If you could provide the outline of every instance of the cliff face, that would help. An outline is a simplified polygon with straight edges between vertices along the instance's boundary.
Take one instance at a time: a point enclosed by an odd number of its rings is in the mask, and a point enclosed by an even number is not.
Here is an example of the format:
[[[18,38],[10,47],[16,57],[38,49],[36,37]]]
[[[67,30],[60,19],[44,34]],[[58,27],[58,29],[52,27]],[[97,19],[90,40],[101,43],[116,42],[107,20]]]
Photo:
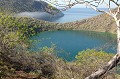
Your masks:
[[[56,8],[47,3],[42,1],[30,0],[0,0],[0,7],[1,11],[4,11],[16,13],[19,15],[20,14],[21,16],[21,12],[23,14],[25,12],[39,12],[40,14],[37,15],[40,17],[36,17],[43,20],[49,20],[51,18],[55,18],[55,19],[63,16],[64,14]],[[41,12],[43,14],[46,16],[44,18],[41,14],[40,16]],[[32,17],[32,16],[24,14],[24,16],[27,16]],[[35,18],[34,16],[33,18]]]

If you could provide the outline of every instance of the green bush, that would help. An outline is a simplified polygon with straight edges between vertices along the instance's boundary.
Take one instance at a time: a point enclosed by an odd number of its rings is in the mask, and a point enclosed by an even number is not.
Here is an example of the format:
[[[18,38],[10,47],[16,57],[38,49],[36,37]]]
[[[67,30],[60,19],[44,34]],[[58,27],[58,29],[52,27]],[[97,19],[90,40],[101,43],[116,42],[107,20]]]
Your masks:
[[[84,50],[78,53],[79,54],[75,57],[80,64],[89,64],[90,65],[98,63],[103,63],[103,64],[109,61],[114,55],[115,54],[107,53],[105,52],[101,50],[102,51],[98,51],[94,49],[86,49],[88,50]]]
[[[111,53],[107,53],[101,50],[102,51],[98,51],[94,49],[86,49],[88,50],[84,50],[78,53],[78,54],[75,58],[77,59],[76,64],[77,62],[77,66],[78,64],[81,68],[82,73],[81,73],[83,76],[83,78],[89,75],[97,70],[102,67],[106,64],[107,64],[107,62],[115,55]],[[112,79],[114,79],[113,76],[112,74]],[[110,77],[110,72],[109,75]],[[106,75],[105,77],[107,77]]]

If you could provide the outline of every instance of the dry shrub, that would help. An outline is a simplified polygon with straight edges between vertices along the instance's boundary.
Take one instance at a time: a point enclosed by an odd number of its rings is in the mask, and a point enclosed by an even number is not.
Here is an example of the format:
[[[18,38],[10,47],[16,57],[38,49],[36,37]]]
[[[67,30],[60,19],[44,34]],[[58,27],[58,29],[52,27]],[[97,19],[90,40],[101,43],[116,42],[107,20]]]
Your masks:
[[[7,74],[3,72],[5,71],[6,69],[8,73],[9,72],[8,70],[8,66],[6,66],[5,63],[9,64],[10,69],[13,68],[18,71],[24,71],[30,73],[28,72],[33,72],[41,74],[44,76],[51,78],[51,77],[55,71],[54,66],[55,68],[54,64],[55,64],[54,62],[55,56],[52,55],[52,54],[45,52],[47,53],[43,52],[38,52],[38,53],[36,52],[30,53],[27,49],[24,42],[21,42],[23,41],[18,38],[20,37],[17,37],[15,33],[10,31],[7,27],[1,26],[0,27],[0,64],[3,64],[0,67],[1,72],[0,74],[7,75]],[[4,66],[4,64],[5,65],[5,69]],[[12,38],[13,37],[14,37],[14,39]],[[19,39],[16,39],[17,38]],[[12,35],[12,37],[11,36]]]
[[[56,71],[55,75],[55,79],[83,79],[88,76],[92,73],[94,72],[105,65],[114,55],[115,54],[111,54],[101,51],[97,51],[94,49],[87,49],[87,50],[79,52],[77,56],[76,57],[77,60],[72,62],[68,62],[58,59],[56,61],[57,64],[56,65],[57,70]],[[103,79],[118,79],[120,78],[119,75],[118,76],[114,68],[112,71],[110,71],[100,78]]]
[[[15,37],[16,44],[15,42],[14,45],[11,46],[11,44],[13,43],[9,44],[9,38],[7,38],[7,41],[3,42],[3,37],[6,36],[7,33],[9,33],[9,29],[8,31],[6,30],[4,31],[0,29],[0,56],[1,60],[0,61],[2,64],[2,66],[0,66],[0,70],[2,70],[2,73],[0,73],[1,74],[4,76],[7,74],[3,72],[5,71],[9,72],[11,71],[7,71],[8,67],[9,69],[13,68],[16,70],[21,70],[27,72],[35,72],[40,74],[38,78],[38,79],[42,77],[40,76],[43,76],[48,79],[83,79],[98,69],[103,66],[112,58],[113,54],[109,54],[102,51],[91,50],[89,49],[85,51],[80,52],[76,57],[77,60],[72,62],[68,62],[56,57],[53,52],[55,52],[54,49],[55,48],[50,48],[50,49],[45,47],[43,52],[33,53],[28,52],[23,44],[25,44],[20,41],[21,40],[17,41]],[[102,79],[117,79],[118,75],[112,71],[102,77]],[[7,67],[3,67],[6,63],[8,64]],[[14,42],[14,39],[11,41]],[[16,49],[20,48],[19,49],[19,50]],[[16,33],[11,33],[14,34]],[[5,27],[4,28],[5,30]]]

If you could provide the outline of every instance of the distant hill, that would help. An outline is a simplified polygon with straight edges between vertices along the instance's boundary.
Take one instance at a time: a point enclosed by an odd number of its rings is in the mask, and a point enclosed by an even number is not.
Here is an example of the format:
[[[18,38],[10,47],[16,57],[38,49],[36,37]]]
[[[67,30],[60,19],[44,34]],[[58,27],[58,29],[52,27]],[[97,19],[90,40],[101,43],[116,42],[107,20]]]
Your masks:
[[[116,25],[114,19],[112,17],[105,13],[101,14],[97,16],[91,18],[85,19],[79,21],[64,23],[65,24],[60,24],[59,26],[60,30],[61,28],[67,30],[65,29],[69,30],[67,29],[72,30],[87,30],[92,31],[103,32],[107,32],[116,33]],[[120,17],[120,14],[117,16]]]
[[[29,12],[40,11],[44,11],[48,9],[49,9],[49,4],[45,2],[41,1],[29,0],[0,0],[0,7],[1,9],[9,11],[18,13],[23,12]],[[54,10],[59,11],[58,9],[54,8]]]
[[[62,17],[64,14],[56,8],[47,3],[42,1],[30,0],[0,0],[0,10],[2,11],[14,13],[30,12],[44,12],[47,17],[45,17],[45,20],[47,18],[47,19],[51,17],[51,18],[55,18]],[[42,18],[43,19],[44,21],[44,18]],[[39,19],[41,19],[40,17]]]
[[[47,3],[42,1],[28,0],[0,0],[0,7],[2,10],[2,11],[6,10],[4,11],[9,11],[17,13],[28,12],[38,12],[37,11],[41,12],[40,15],[40,17],[36,16],[36,14],[40,14],[38,13],[36,13],[35,16],[32,17],[35,18],[36,18],[44,20],[50,20],[54,18],[58,18],[62,16],[63,16],[62,12],[59,11],[59,10],[53,7]],[[66,23],[59,23],[55,26],[53,27],[57,30],[85,30],[92,31],[103,32],[107,32],[116,33],[116,25],[114,19],[110,16],[108,14],[104,13],[104,14],[99,15],[91,18],[85,19],[79,21]],[[57,14],[55,15],[51,15],[57,12],[61,12]],[[118,15],[119,17],[120,15],[120,14]]]

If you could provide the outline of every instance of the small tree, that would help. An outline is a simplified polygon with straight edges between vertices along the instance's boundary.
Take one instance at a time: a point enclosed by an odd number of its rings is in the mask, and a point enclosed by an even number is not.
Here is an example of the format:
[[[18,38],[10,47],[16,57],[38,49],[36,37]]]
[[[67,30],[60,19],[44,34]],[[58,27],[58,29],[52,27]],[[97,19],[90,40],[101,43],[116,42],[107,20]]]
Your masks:
[[[112,17],[113,17],[115,22],[116,22],[117,38],[117,54],[101,69],[100,69],[86,78],[84,79],[97,79],[106,73],[110,70],[118,65],[120,65],[120,18],[118,16],[119,12],[120,14],[120,9],[119,0],[106,0],[108,1],[104,0],[44,0],[42,1],[46,1],[48,2],[59,7],[63,7],[62,10],[66,10],[78,4],[86,4],[84,5],[88,6],[98,12],[106,13]],[[108,9],[108,11],[103,10],[99,9],[99,6],[104,4]],[[111,10],[111,4],[115,4],[117,8],[115,10]],[[59,4],[62,2],[63,2],[63,4]]]

